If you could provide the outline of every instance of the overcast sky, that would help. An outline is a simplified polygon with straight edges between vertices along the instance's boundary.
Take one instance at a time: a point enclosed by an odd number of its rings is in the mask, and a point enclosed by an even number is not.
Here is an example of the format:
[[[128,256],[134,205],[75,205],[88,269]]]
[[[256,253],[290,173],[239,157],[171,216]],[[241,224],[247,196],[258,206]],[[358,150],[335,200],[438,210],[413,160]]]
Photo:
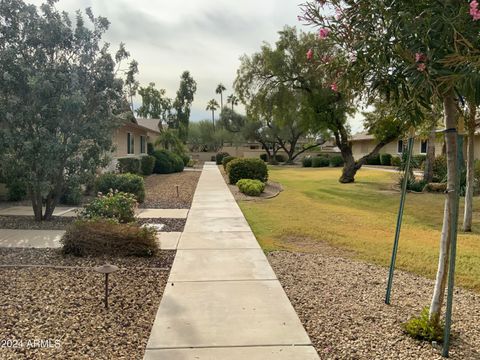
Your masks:
[[[60,0],[57,4],[58,9],[70,12],[91,7],[95,14],[107,17],[111,24],[105,38],[115,50],[120,42],[124,42],[132,57],[139,62],[139,80],[142,87],[153,81],[157,88],[165,88],[168,96],[174,98],[178,88],[180,75],[185,70],[189,70],[197,83],[197,91],[192,109],[191,121],[209,118],[211,114],[204,109],[209,99],[219,97],[215,93],[216,84],[222,83],[227,87],[226,96],[230,93],[239,63],[239,56],[258,51],[263,40],[273,44],[277,38],[277,32],[285,25],[302,26],[297,20],[299,13],[298,4],[303,0],[243,0],[239,1],[225,0],[87,0]],[[354,130],[361,129],[360,121],[356,120],[352,123]],[[38,6],[43,0],[29,0]]]

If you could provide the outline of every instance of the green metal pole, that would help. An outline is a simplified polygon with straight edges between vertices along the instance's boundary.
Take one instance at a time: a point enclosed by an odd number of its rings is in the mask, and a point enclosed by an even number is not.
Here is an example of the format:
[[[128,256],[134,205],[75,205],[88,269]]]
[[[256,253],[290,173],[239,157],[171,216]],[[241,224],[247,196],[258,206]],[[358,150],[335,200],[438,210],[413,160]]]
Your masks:
[[[454,284],[454,280],[456,261],[457,233],[458,223],[459,199],[460,183],[461,172],[463,167],[463,134],[457,134],[457,172],[455,182],[455,202],[453,206],[453,224],[451,224],[451,238],[450,251],[449,264],[448,283],[447,296],[446,313],[444,333],[444,341],[442,351],[442,356],[448,358],[449,356],[450,337],[453,301]]]
[[[387,286],[385,299],[385,303],[389,305],[390,303],[391,292],[393,283],[394,271],[399,241],[403,215],[404,208],[406,195],[407,191],[407,185],[410,168],[412,154],[414,142],[414,136],[411,135],[408,140],[408,150],[407,159],[404,171],[403,182],[399,210],[397,220],[395,236],[391,259]]]

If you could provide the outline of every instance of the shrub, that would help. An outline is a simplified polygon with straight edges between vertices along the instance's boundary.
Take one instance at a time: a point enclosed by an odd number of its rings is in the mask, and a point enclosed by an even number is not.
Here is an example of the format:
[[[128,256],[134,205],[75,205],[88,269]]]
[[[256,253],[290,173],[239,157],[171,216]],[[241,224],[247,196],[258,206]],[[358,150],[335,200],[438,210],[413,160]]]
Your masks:
[[[181,154],[180,157],[182,158],[184,165],[184,166],[188,166],[188,163],[189,165],[191,158],[190,160],[190,156],[185,154]],[[183,172],[183,169],[182,170]]]
[[[212,155],[210,160],[214,162],[216,162],[216,156],[214,155]]]
[[[155,157],[150,155],[146,155],[141,158],[141,168],[142,174],[147,176],[152,174],[155,166],[156,159]]]
[[[302,166],[305,167],[312,167],[312,157],[310,156],[305,156],[302,160]]]
[[[153,143],[148,142],[147,145],[147,153],[148,155],[152,155],[155,150],[154,145]]]
[[[278,162],[284,162],[286,161],[286,157],[285,156],[281,154],[277,154],[275,157],[275,160]]]
[[[447,164],[446,157],[443,155],[439,155],[441,156],[436,157],[434,162],[433,165],[433,181],[436,182],[446,182],[447,178]]]
[[[78,182],[69,182],[71,183],[67,183],[63,190],[62,195],[60,199],[60,203],[67,205],[79,205],[82,201],[83,194],[81,186]]]
[[[413,191],[416,192],[423,192],[424,189],[427,184],[428,183],[424,180],[416,180],[414,176],[408,176],[407,179],[407,190]],[[399,185],[402,186],[404,180],[404,176],[402,175],[399,180]]]
[[[221,165],[224,157],[230,156],[230,154],[226,152],[221,152],[216,154],[215,159],[217,165]]]
[[[173,153],[171,153],[172,162],[173,168],[173,172],[182,172],[184,169],[185,165],[183,160],[181,156]]]
[[[262,161],[267,162],[268,160],[268,155],[265,153],[261,154],[259,155],[261,156],[259,156]]]
[[[237,158],[233,157],[234,156],[228,156],[223,158],[222,163],[224,170],[226,171],[228,163]]]
[[[401,163],[401,158],[397,156],[393,156],[391,159],[391,165],[396,167],[400,167]]]
[[[160,174],[167,174],[175,172],[179,172],[183,171],[185,166],[184,159],[179,155],[173,153],[167,150],[156,150],[153,154],[156,160],[153,172]]]
[[[114,192],[110,191],[107,195],[100,195],[84,207],[79,216],[85,219],[95,219],[99,218],[115,220],[120,223],[127,223],[135,221],[135,211],[137,206],[137,202],[133,194],[121,192]]]
[[[246,179],[240,179],[236,184],[239,190],[243,193],[250,196],[258,196],[263,192],[265,188],[265,184],[262,182],[258,180]]]
[[[381,165],[386,166],[391,166],[392,164],[392,155],[390,154],[380,154],[380,161]]]
[[[321,167],[328,167],[330,163],[329,159],[323,156],[312,157],[312,167],[316,168]]]
[[[380,155],[378,154],[374,154],[376,155],[372,155],[367,158],[367,165],[381,165],[380,159]]]
[[[71,254],[78,256],[84,256],[91,255],[95,256],[102,255],[129,256],[152,256],[156,254],[158,250],[158,245],[156,239],[156,231],[154,228],[144,227],[134,223],[126,224],[122,224],[103,219],[97,219],[95,220],[81,220],[77,221],[68,227],[61,240],[64,253]]]
[[[141,162],[139,158],[135,158],[127,157],[125,158],[119,158],[118,161],[118,171],[121,173],[125,173],[140,174],[141,172]]]
[[[332,167],[339,167],[343,166],[344,162],[342,156],[338,155],[333,155],[333,156],[329,158],[329,165]]]
[[[145,198],[145,189],[144,180],[141,176],[133,174],[119,174],[107,173],[99,176],[95,183],[95,187],[96,191],[101,193],[106,194],[110,192],[110,190],[121,192],[129,193],[134,195],[138,202],[142,203]]]
[[[19,201],[25,199],[25,198],[27,194],[27,189],[26,185],[23,181],[19,180],[16,180],[11,182],[7,184],[7,200],[10,201]]]
[[[441,342],[443,339],[443,330],[444,324],[442,323],[437,325],[429,319],[429,312],[428,308],[424,308],[419,316],[411,319],[402,325],[404,332],[413,338],[419,340],[424,340],[430,342],[434,341]]]
[[[414,168],[423,168],[424,164],[424,163],[426,160],[426,155],[420,154],[418,155],[413,155],[412,158],[412,162],[411,166]]]
[[[262,160],[258,159],[248,159],[238,158],[228,162],[226,170],[228,174],[230,184],[236,184],[239,180],[244,179],[255,179],[265,183],[268,179],[268,169],[266,165]]]

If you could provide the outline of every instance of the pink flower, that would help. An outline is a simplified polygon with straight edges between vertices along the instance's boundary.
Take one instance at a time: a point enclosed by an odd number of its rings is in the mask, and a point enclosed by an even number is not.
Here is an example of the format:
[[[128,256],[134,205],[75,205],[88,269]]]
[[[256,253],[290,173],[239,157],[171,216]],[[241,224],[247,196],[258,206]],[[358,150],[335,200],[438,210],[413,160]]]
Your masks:
[[[336,8],[335,11],[336,14],[335,17],[336,20],[340,20],[342,18],[343,12],[341,8]]]
[[[419,63],[417,66],[417,70],[421,72],[424,72],[426,69],[426,64],[424,63]]]
[[[478,8],[478,4],[477,0],[474,0],[470,2],[470,10],[469,12],[472,17],[474,21],[476,21],[480,19],[480,11]]]
[[[338,92],[338,87],[336,83],[332,83],[330,86],[331,90],[335,92]]]
[[[327,64],[331,62],[332,61],[332,57],[328,55],[326,55],[322,57],[321,60],[323,63]]]
[[[426,60],[426,55],[422,53],[416,53],[415,56],[415,60],[417,63],[420,62],[425,62]]]
[[[312,49],[309,49],[306,54],[306,56],[308,60],[312,60],[313,58],[313,56],[314,54]]]
[[[327,38],[330,32],[331,31],[327,28],[322,28],[321,30],[320,28],[319,34],[319,38],[322,39],[322,40]]]

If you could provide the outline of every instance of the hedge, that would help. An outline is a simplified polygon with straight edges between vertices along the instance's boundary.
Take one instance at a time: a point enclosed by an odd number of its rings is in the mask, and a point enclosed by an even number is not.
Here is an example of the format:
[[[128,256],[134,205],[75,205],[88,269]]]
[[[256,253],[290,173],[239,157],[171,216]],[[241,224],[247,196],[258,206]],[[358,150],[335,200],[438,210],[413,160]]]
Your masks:
[[[230,184],[236,184],[239,180],[244,179],[255,179],[265,183],[268,179],[268,169],[266,165],[262,160],[258,159],[250,159],[238,158],[231,161],[227,164],[227,171],[229,178]]]
[[[344,162],[342,156],[338,155],[334,155],[329,158],[329,165],[332,167],[339,167],[343,166]]]
[[[381,154],[380,157],[380,161],[381,165],[386,166],[391,166],[392,164],[392,156],[393,155],[385,153],[387,154]]]
[[[368,166],[369,165],[381,165],[380,156],[379,154],[375,154],[368,157],[366,162]]]
[[[312,158],[311,156],[307,156],[302,159],[302,166],[305,167],[312,167]]]
[[[328,167],[330,163],[329,159],[325,157],[321,156],[317,156],[319,157],[313,157],[312,160],[312,167],[316,168],[321,167]]]
[[[148,155],[147,156],[143,156],[141,159],[141,166],[142,174],[147,176],[152,174],[155,166],[156,159],[154,156]]]
[[[153,154],[156,160],[153,172],[159,174],[167,174],[176,172],[180,172],[184,170],[184,161],[180,156],[173,153],[167,150],[156,150]]]
[[[136,198],[139,203],[143,202],[145,198],[145,189],[144,180],[141,176],[133,174],[122,174],[106,173],[101,175],[96,179],[95,183],[95,187],[96,191],[104,194],[108,194],[111,190],[133,194]]]
[[[119,158],[118,161],[118,171],[121,173],[125,173],[140,174],[141,172],[141,163],[139,158],[127,157],[125,158]]]

